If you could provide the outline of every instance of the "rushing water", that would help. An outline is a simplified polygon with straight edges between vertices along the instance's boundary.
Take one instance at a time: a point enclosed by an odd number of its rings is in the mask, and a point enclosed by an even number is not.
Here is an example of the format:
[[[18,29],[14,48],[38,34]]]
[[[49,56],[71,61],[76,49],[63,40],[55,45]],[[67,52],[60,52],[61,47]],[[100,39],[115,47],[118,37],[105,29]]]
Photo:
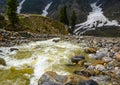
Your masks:
[[[32,42],[28,44],[24,44],[19,46],[9,47],[0,47],[0,50],[4,52],[0,53],[0,57],[5,59],[7,66],[0,66],[0,76],[1,74],[0,81],[0,85],[38,85],[38,81],[42,74],[47,71],[54,71],[60,74],[67,75],[65,74],[70,74],[73,68],[71,70],[66,66],[64,65],[70,63],[70,58],[75,55],[80,54],[81,50],[79,49],[83,48],[80,46],[83,44],[77,45],[73,44],[73,43],[62,41],[61,41],[57,43],[53,42],[53,39],[49,39],[51,40],[42,41]],[[20,50],[16,51],[18,50],[10,52],[10,48],[16,48]]]
[[[20,14],[22,9],[22,7],[24,3],[26,0],[22,0],[19,4],[19,6],[17,8],[17,13]]]

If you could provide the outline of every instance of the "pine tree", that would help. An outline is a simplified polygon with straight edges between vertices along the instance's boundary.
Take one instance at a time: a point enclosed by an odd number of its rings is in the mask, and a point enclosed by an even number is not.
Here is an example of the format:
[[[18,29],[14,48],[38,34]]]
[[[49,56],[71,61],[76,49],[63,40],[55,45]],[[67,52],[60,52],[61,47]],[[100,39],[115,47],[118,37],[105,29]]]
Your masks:
[[[15,0],[7,0],[7,15],[9,20],[13,27],[14,26],[16,26],[14,25],[19,23],[19,18],[16,12],[17,8],[17,1]]]
[[[71,18],[71,33],[73,33],[75,26],[77,18],[75,11],[72,11]]]
[[[69,25],[69,20],[68,20],[66,8],[68,7],[64,6],[63,6],[60,11],[60,21],[66,25],[70,26]]]

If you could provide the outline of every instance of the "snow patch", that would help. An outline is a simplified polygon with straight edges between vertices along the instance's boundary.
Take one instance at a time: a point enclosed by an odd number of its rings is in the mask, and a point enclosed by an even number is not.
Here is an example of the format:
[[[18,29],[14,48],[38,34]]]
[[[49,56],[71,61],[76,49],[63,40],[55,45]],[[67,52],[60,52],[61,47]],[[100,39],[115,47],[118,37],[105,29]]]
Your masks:
[[[43,11],[44,12],[40,15],[44,16],[47,16],[48,14],[48,10],[50,7],[52,3],[51,1],[50,3],[48,3]]]
[[[87,21],[83,23],[79,24],[76,25],[76,27],[77,29],[73,32],[78,35],[81,34],[85,33],[87,31],[91,30],[95,30],[96,27],[109,26],[120,26],[116,20],[110,21],[109,20],[109,19],[104,16],[102,9],[100,6],[101,6],[101,4],[97,6],[97,4],[99,1],[100,0],[96,1],[96,2],[91,4],[92,12],[90,12],[87,18]]]

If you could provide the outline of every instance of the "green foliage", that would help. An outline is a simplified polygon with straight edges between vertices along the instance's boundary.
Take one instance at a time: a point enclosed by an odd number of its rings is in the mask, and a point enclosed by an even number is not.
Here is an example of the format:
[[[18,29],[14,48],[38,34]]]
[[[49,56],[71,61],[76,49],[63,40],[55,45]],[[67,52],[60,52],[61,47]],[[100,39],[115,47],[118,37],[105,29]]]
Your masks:
[[[0,28],[3,28],[6,24],[5,17],[4,16],[0,14]]]
[[[72,11],[71,18],[71,31],[69,32],[73,33],[75,26],[77,18],[75,11]]]
[[[66,8],[68,7],[64,6],[63,6],[60,11],[60,21],[66,25],[69,25],[69,20],[68,20]]]
[[[30,14],[28,15],[21,15],[20,18],[20,23],[23,27],[24,25],[24,30],[27,31],[34,33],[49,34],[61,34],[66,35],[68,33],[64,25],[65,24],[63,24],[58,21],[45,17],[35,14]]]
[[[16,26],[14,25],[19,23],[19,19],[16,12],[17,8],[17,1],[15,0],[7,0],[7,15],[9,20],[13,27],[14,26]]]

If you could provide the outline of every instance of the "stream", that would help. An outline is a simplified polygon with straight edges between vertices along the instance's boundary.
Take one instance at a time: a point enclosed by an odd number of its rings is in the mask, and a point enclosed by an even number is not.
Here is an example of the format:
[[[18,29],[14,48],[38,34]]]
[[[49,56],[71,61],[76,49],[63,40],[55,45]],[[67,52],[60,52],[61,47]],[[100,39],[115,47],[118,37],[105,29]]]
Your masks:
[[[44,73],[47,71],[53,71],[58,73],[59,74],[64,75],[71,74],[74,69],[74,68],[71,69],[66,66],[65,65],[65,64],[70,63],[70,58],[75,55],[80,54],[81,50],[83,44],[76,45],[76,44],[64,41],[60,41],[56,43],[57,42],[53,42],[53,39],[48,40],[44,41],[31,42],[27,44],[22,44],[18,46],[8,47],[0,47],[0,49],[2,52],[0,54],[0,58],[4,58],[6,62],[7,65],[5,66],[0,65],[0,76],[1,74],[0,81],[0,85],[38,85],[38,81],[39,79],[42,75]],[[10,51],[11,47],[12,48],[18,49],[16,50]],[[53,38],[56,39],[60,39],[58,38]],[[77,69],[76,67],[75,69]]]

